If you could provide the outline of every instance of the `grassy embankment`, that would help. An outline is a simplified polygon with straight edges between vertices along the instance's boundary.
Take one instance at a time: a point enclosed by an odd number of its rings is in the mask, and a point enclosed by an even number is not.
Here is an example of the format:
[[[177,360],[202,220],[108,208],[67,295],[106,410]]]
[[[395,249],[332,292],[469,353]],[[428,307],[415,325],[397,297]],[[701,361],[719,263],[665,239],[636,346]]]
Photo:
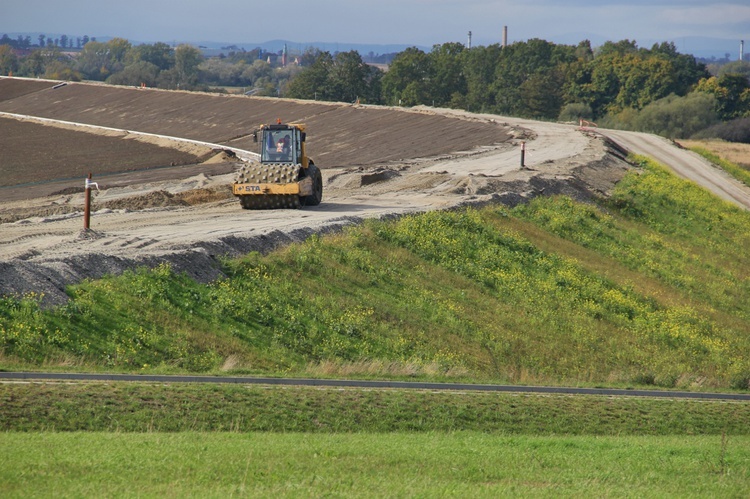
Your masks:
[[[612,199],[595,208],[565,199],[542,199],[512,210],[499,207],[406,217],[395,222],[371,222],[335,237],[317,238],[265,257],[254,255],[226,264],[227,279],[207,286],[197,284],[163,267],[74,286],[68,306],[41,311],[33,297],[0,302],[2,367],[94,370],[329,375],[615,385],[651,385],[700,389],[748,389],[749,364],[748,214],[721,202],[653,165],[623,181]],[[298,495],[627,496],[745,496],[750,483],[749,406],[745,403],[416,392],[99,384],[0,384],[0,429],[35,433],[0,433],[0,494],[9,497],[66,493],[77,496],[126,495]]]
[[[160,372],[218,372],[283,375],[411,377],[520,383],[634,385],[692,388],[747,389],[750,378],[750,254],[750,216],[654,165],[623,179],[612,198],[600,206],[580,204],[565,198],[541,198],[512,210],[502,207],[430,213],[388,222],[371,221],[333,237],[317,237],[266,256],[254,254],[225,264],[226,279],[204,286],[162,267],[72,286],[67,306],[41,311],[33,297],[0,300],[0,345],[4,354],[0,365],[7,369],[47,368]]]

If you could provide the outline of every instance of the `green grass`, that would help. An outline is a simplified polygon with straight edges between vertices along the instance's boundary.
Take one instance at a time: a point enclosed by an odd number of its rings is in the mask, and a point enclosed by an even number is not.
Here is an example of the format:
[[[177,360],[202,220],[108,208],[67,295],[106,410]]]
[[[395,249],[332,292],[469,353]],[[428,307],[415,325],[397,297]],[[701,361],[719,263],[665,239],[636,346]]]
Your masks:
[[[746,497],[750,479],[750,440],[746,437],[544,437],[491,435],[475,432],[441,433],[344,434],[206,433],[187,432],[138,434],[116,433],[72,433],[0,434],[0,495],[7,497],[225,497],[237,496],[325,497],[487,497],[510,496],[533,497]]]
[[[0,384],[0,431],[111,431],[140,432],[223,431],[254,432],[258,431],[326,433],[366,432],[381,433],[410,431],[423,432],[480,431],[506,434],[559,435],[750,435],[750,404],[741,402],[592,396],[525,395],[504,393],[294,388],[223,385],[213,386],[182,384],[99,383],[83,384]]]
[[[209,285],[199,284],[165,266],[71,286],[68,305],[43,311],[34,297],[0,300],[0,366],[6,369],[41,368],[159,372],[220,372],[283,375],[352,376],[547,384],[648,385],[694,389],[748,389],[750,366],[750,215],[641,158],[641,168],[624,178],[610,199],[591,206],[562,197],[540,198],[511,210],[501,206],[407,216],[395,221],[370,221],[336,236],[316,237],[265,256],[254,254],[225,263],[226,278]]]

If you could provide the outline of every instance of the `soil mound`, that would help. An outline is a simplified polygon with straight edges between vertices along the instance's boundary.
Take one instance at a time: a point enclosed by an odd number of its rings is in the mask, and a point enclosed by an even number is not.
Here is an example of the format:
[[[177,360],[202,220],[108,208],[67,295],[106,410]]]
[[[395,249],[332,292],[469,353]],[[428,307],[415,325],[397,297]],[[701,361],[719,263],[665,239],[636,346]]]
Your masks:
[[[157,207],[178,206],[188,206],[188,203],[171,193],[163,190],[158,190],[146,194],[133,196],[100,203],[94,203],[91,209],[98,209],[102,208],[115,210],[119,209],[140,210]]]

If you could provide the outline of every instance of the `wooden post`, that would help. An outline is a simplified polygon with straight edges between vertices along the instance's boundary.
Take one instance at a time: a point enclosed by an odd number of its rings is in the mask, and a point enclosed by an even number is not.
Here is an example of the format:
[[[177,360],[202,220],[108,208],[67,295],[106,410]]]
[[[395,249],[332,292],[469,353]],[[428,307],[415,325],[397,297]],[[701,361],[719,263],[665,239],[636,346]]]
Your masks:
[[[521,146],[521,158],[520,165],[522,169],[525,167],[525,141],[522,141]]]
[[[87,178],[85,182],[85,195],[84,218],[84,228],[85,230],[90,228],[90,215],[91,193],[91,185],[92,173],[89,173]]]

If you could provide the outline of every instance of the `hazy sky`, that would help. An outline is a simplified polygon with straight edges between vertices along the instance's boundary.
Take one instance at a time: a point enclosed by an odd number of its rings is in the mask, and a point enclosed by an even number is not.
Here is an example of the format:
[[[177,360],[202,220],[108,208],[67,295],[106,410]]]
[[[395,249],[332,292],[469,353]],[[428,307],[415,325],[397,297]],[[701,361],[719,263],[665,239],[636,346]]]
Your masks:
[[[585,38],[611,40],[631,39],[639,42],[672,40],[680,47],[679,41],[692,35],[750,41],[750,0],[411,0],[384,0],[364,2],[353,0],[283,0],[279,1],[197,0],[0,0],[0,33],[31,32],[66,34],[73,36],[118,36],[141,42],[206,41],[229,42],[238,44],[283,39],[298,42],[330,42],[376,44],[400,44],[424,46],[448,42],[467,42],[467,31],[473,31],[473,45],[485,45],[500,42],[504,24],[509,27],[509,41],[541,38],[559,43],[573,43]]]

